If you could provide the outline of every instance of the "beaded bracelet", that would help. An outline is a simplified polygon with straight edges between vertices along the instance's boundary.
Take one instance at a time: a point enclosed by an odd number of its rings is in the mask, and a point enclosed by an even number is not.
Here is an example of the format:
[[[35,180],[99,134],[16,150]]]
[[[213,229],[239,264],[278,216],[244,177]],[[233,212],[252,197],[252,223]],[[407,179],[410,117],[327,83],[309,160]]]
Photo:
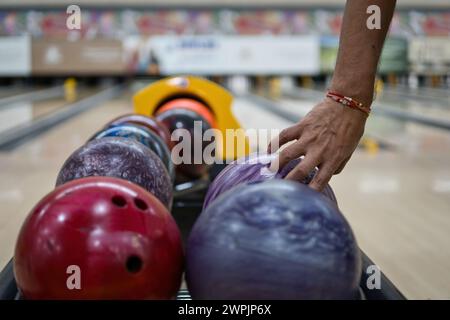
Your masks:
[[[345,106],[355,109],[359,110],[369,115],[371,111],[370,107],[364,106],[362,103],[357,101],[350,97],[344,96],[338,93],[330,91],[328,91],[326,95],[326,97],[330,98],[339,103]]]

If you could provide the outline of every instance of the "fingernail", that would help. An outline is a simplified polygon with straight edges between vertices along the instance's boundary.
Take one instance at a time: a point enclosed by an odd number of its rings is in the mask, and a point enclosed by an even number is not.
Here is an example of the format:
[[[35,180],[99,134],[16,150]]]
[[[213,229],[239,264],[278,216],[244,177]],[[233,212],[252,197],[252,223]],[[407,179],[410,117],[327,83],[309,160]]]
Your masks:
[[[269,168],[270,171],[275,173],[278,172],[279,166],[279,156],[276,156],[271,162]]]
[[[269,151],[270,149],[269,153],[271,153],[276,152],[279,148],[279,137],[277,136],[271,140],[269,144]]]

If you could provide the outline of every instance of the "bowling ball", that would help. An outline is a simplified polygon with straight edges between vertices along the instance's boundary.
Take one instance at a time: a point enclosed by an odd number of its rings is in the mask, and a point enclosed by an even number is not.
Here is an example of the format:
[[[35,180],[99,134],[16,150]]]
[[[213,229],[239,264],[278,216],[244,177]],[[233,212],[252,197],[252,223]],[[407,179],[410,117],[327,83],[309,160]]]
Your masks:
[[[180,286],[183,267],[183,254],[180,233],[176,224],[170,214],[157,198],[137,185],[121,179],[105,177],[90,177],[72,181],[57,188],[42,199],[31,211],[21,228],[15,248],[14,263],[15,279],[25,299],[170,299],[175,296]]]
[[[228,190],[235,186],[243,183],[247,183],[270,180],[271,179],[284,179],[288,174],[301,160],[300,158],[291,161],[279,171],[275,173],[269,170],[270,161],[277,155],[272,154],[252,154],[252,155],[235,160],[223,169],[216,177],[209,187],[205,197],[203,209],[205,208],[223,192]],[[327,184],[322,193],[336,203],[337,201],[332,188]],[[317,169],[308,174],[310,175],[301,182],[305,184],[309,184],[317,171]]]
[[[171,159],[170,151],[165,143],[158,135],[144,127],[139,125],[131,124],[125,124],[123,125],[118,125],[103,129],[96,133],[90,140],[107,137],[119,137],[132,139],[143,144],[149,148],[158,155],[166,167],[173,182],[175,178],[175,171],[174,166]]]
[[[186,249],[186,278],[189,291],[194,299],[353,299],[359,297],[358,286],[362,270],[360,252],[351,228],[335,204],[322,194],[300,183],[279,179],[238,186],[221,195],[198,218],[188,238]]]
[[[152,131],[156,133],[166,144],[170,150],[172,143],[170,137],[170,133],[166,127],[157,120],[155,118],[139,114],[125,114],[114,119],[109,122],[105,125],[105,128],[112,126],[127,124],[135,124],[143,126]]]
[[[179,163],[175,162],[178,172],[190,178],[197,178],[205,174],[208,170],[209,166],[204,162],[203,153],[204,149],[210,144],[215,142],[207,141],[203,141],[203,135],[205,131],[211,129],[211,127],[203,117],[190,110],[180,108],[178,109],[171,109],[158,114],[156,118],[168,128],[172,135],[180,144],[180,146],[187,145],[190,150],[181,149],[180,153],[175,151],[179,146],[176,141],[172,151],[172,157],[180,156],[181,160]],[[183,135],[185,132],[189,135],[190,143],[187,143],[183,140],[188,138]],[[183,153],[187,151],[188,155]]]
[[[217,126],[214,115],[210,109],[202,103],[192,99],[184,98],[175,99],[171,100],[163,105],[158,109],[156,113],[157,115],[163,112],[174,109],[178,109],[180,108],[190,110],[195,112],[207,121],[209,125],[213,128],[217,128]]]
[[[172,199],[172,182],[165,166],[156,154],[148,148],[142,144],[133,140],[119,137],[104,137],[106,138],[92,140],[83,146],[73,152],[65,162],[60,170],[57,178],[56,185],[58,186],[72,180],[90,176],[107,176],[119,178],[130,181],[139,185],[157,197],[167,208],[171,209]]]

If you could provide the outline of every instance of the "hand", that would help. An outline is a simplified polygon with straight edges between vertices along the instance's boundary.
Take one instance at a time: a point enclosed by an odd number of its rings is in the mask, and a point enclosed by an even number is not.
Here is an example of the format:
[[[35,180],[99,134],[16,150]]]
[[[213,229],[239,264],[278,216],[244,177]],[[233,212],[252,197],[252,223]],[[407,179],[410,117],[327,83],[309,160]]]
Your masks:
[[[323,102],[318,104],[300,121],[296,124],[283,130],[278,137],[278,144],[274,139],[268,146],[268,153],[276,152],[279,147],[293,140],[297,140],[281,150],[277,158],[270,164],[273,170],[282,168],[291,160],[304,156],[303,160],[287,175],[286,179],[301,181],[317,166],[318,170],[309,186],[314,189],[320,191],[324,188],[334,174],[340,173],[356,148],[364,132],[365,123],[367,116],[362,112],[342,105],[326,97]]]

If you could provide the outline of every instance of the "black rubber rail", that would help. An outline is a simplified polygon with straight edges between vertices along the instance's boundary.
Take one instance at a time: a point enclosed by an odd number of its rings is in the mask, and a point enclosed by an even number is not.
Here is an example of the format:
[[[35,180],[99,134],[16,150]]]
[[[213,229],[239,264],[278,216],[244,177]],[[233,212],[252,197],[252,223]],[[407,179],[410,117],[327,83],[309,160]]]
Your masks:
[[[406,300],[406,298],[384,274],[380,270],[380,288],[368,289],[366,284],[368,279],[370,275],[366,272],[369,266],[375,265],[369,257],[361,250],[362,260],[362,275],[360,281],[360,286],[364,293],[366,300]]]
[[[102,103],[115,97],[122,91],[123,87],[122,85],[118,85],[104,90],[100,92],[71,104],[66,105],[58,110],[47,115],[39,118],[29,123],[17,126],[5,132],[0,135],[0,151],[9,151],[34,138],[40,134],[70,118],[83,112],[98,106]]]
[[[32,102],[45,100],[53,98],[61,97],[64,95],[64,91],[63,86],[57,86],[51,88],[33,91],[2,98],[0,98],[0,109],[8,108],[13,107],[18,103],[24,102],[24,101],[28,102]]]
[[[0,300],[14,300],[18,292],[17,286],[15,281],[13,267],[13,261],[12,258],[2,270],[0,273]]]

